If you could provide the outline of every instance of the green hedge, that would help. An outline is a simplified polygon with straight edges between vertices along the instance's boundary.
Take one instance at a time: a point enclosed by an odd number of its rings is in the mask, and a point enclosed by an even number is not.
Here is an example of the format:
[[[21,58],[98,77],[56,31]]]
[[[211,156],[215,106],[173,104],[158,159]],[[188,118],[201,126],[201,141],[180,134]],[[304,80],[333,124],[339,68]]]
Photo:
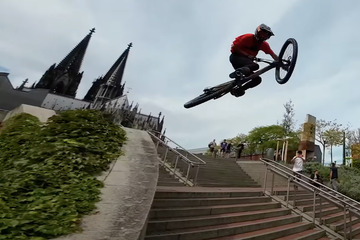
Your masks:
[[[126,139],[125,132],[102,115],[99,111],[89,110],[63,111],[58,115],[52,117],[46,124],[42,125],[37,118],[27,114],[20,114],[6,121],[0,133],[0,239],[31,239],[36,240],[47,239],[79,230],[80,218],[94,209],[96,203],[99,199],[100,189],[103,183],[96,179],[96,175],[107,169],[110,162],[118,157],[121,153],[120,148]]]
[[[338,191],[347,196],[352,198],[357,201],[360,201],[360,170],[356,168],[351,168],[346,166],[338,167],[338,172],[339,180],[338,178],[339,186]],[[311,174],[315,169],[319,170],[320,175],[323,179],[325,184],[330,187],[330,167],[323,166],[318,163],[308,163],[303,166],[305,166],[305,170],[307,174]]]

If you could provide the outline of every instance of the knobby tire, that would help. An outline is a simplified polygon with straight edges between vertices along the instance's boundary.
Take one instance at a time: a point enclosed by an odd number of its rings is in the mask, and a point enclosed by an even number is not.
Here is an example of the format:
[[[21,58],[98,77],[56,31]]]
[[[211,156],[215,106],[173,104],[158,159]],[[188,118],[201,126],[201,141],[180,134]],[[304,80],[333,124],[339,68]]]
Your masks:
[[[191,100],[184,104],[185,109],[186,108],[190,108],[196,106],[212,99],[216,99],[221,97],[229,92],[230,92],[234,85],[234,80],[221,84],[211,88],[206,92]]]
[[[283,63],[287,63],[287,64],[281,65],[276,67],[275,71],[275,75],[276,81],[280,84],[285,84],[290,78],[293,72],[296,63],[298,51],[298,45],[296,40],[292,38],[289,38],[284,44],[281,49],[278,58],[279,56],[279,60]],[[290,52],[289,56],[287,50],[289,46],[290,48],[291,54]],[[286,71],[284,72],[286,72],[285,76],[282,76],[282,72]],[[287,68],[287,70],[284,70],[283,67],[285,65]]]

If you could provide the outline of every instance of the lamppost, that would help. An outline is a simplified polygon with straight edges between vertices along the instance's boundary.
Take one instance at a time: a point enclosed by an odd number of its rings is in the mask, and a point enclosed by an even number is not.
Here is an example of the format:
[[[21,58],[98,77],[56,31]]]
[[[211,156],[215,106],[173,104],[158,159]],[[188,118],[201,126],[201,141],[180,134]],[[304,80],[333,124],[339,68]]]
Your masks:
[[[322,163],[324,166],[325,162],[325,147],[327,143],[327,142],[325,139],[323,142],[323,151],[322,155],[323,154],[322,159]]]

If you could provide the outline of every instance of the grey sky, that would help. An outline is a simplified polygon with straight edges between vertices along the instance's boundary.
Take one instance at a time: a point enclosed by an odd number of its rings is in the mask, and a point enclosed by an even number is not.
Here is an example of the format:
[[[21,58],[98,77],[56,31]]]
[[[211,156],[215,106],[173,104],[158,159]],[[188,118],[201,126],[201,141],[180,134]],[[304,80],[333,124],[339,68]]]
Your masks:
[[[51,64],[57,63],[95,26],[96,31],[91,40],[82,67],[84,74],[77,97],[82,99],[94,79],[104,74],[126,48],[128,43],[133,42],[124,76],[130,101],[138,102],[144,113],[164,114],[168,136],[184,147],[193,148],[206,146],[209,140],[235,137],[239,133],[247,133],[255,127],[275,124],[282,120],[284,109],[283,105],[291,99],[295,108],[295,117],[299,126],[305,119],[307,113],[320,119],[331,120],[335,119],[344,125],[349,124],[354,128],[360,127],[358,120],[360,113],[358,86],[358,78],[360,71],[360,50],[357,46],[360,36],[357,26],[360,21],[360,1],[354,0],[339,1],[335,0],[261,0],[249,2],[234,0],[110,0],[106,1],[84,0],[26,0],[2,0],[0,4],[0,28],[2,32],[0,40],[0,68],[9,71],[9,78],[16,87],[27,77],[31,83],[38,80]],[[264,74],[262,85],[250,90],[241,98],[235,98],[229,95],[215,101],[211,101],[190,109],[183,108],[184,103],[201,93],[204,87],[227,81],[232,68],[228,60],[230,46],[235,37],[241,34],[254,32],[255,27],[262,22],[272,27],[275,34],[268,42],[277,54],[287,38],[292,37],[299,42],[299,57],[293,76],[286,85],[276,83],[273,70]],[[270,58],[260,53],[260,57]]]

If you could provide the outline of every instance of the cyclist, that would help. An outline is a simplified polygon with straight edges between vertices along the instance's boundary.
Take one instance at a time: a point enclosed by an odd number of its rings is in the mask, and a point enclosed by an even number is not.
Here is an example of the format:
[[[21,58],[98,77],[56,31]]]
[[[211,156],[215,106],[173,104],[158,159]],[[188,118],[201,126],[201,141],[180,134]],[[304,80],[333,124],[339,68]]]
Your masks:
[[[255,71],[259,69],[259,65],[253,61],[260,50],[270,55],[276,61],[278,60],[278,56],[277,56],[270,47],[270,45],[265,41],[274,35],[270,27],[264,24],[260,24],[256,29],[254,34],[249,33],[236,37],[232,44],[231,49],[230,61],[235,70],[239,69],[239,70],[243,75],[247,76],[251,74]],[[261,77],[259,76],[253,79],[252,79],[242,86],[232,89],[231,94],[237,97],[239,97],[245,94],[245,90],[249,88],[253,88],[261,83]],[[230,74],[230,78],[238,78],[236,71]]]

